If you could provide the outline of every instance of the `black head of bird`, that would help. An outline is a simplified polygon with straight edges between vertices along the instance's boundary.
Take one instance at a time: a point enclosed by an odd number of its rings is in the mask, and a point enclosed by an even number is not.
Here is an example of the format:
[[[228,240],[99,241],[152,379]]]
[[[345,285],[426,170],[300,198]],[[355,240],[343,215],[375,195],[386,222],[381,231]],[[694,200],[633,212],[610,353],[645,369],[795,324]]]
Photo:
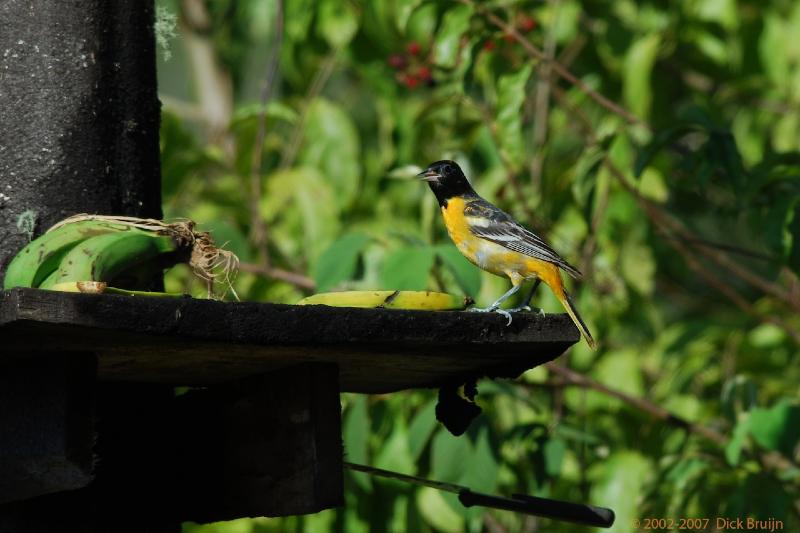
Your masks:
[[[431,189],[437,197],[440,205],[446,204],[447,199],[455,196],[466,195],[474,195],[475,193],[472,187],[458,164],[450,160],[442,160],[430,164],[424,171],[419,174],[420,179],[427,181]]]

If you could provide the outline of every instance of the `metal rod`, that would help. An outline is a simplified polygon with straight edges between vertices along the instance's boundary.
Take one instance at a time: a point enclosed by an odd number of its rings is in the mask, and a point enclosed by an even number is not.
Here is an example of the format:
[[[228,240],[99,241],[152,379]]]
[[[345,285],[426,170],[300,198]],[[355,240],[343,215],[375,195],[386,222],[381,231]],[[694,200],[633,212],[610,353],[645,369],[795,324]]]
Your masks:
[[[615,518],[613,510],[606,508],[583,504],[520,494],[515,494],[510,498],[485,494],[472,491],[468,488],[460,485],[436,481],[359,464],[344,462],[345,467],[355,471],[402,481],[413,484],[432,488],[458,494],[459,501],[466,507],[480,506],[534,515],[561,521],[596,527],[608,528],[613,525]]]

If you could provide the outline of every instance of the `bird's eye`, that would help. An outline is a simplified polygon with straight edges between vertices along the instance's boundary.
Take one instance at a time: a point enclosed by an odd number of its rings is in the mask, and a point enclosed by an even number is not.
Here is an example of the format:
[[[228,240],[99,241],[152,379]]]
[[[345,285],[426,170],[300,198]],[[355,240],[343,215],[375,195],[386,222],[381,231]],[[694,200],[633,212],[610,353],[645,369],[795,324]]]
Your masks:
[[[449,165],[445,165],[443,169],[444,173],[447,174],[451,173],[452,169],[452,166],[448,164]]]

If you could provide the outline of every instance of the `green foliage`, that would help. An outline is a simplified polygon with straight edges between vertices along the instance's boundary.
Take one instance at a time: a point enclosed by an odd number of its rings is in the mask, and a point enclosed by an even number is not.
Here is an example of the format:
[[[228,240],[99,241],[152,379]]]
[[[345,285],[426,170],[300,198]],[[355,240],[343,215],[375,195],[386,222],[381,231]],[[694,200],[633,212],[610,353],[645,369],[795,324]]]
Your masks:
[[[632,531],[632,519],[648,517],[769,517],[785,520],[787,531],[800,529],[799,405],[800,137],[800,3],[781,0],[716,0],[674,2],[578,1],[435,2],[428,0],[287,1],[279,71],[266,106],[258,101],[276,25],[275,2],[207,2],[211,27],[204,37],[219,57],[218,74],[233,84],[230,123],[220,128],[195,115],[207,109],[169,103],[207,89],[187,82],[200,67],[187,39],[172,40],[173,61],[161,64],[162,93],[166,96],[160,137],[166,215],[198,219],[247,263],[260,260],[253,217],[265,224],[271,265],[312,279],[316,291],[336,289],[431,289],[468,294],[485,306],[508,288],[508,282],[477,270],[451,245],[428,187],[412,178],[422,165],[444,157],[458,160],[479,192],[540,233],[586,276],[569,289],[601,347],[596,353],[579,343],[560,362],[627,396],[649,401],[683,420],[658,416],[619,396],[563,383],[537,368],[514,382],[479,382],[482,415],[463,437],[448,436],[434,419],[435,393],[411,391],[379,396],[345,395],[343,418],[347,459],[505,494],[520,492],[611,506],[617,513],[616,531]],[[346,507],[314,516],[185,527],[186,532],[325,531],[432,531],[531,530],[531,522],[510,513],[462,508],[451,495],[347,472]],[[633,124],[550,70],[550,93],[541,98],[542,63],[491,22],[488,12],[513,25],[539,51],[554,45],[556,57],[587,86],[648,123]],[[308,286],[241,273],[235,286],[242,299],[293,303],[309,292]],[[195,290],[185,272],[168,276],[167,290]],[[533,303],[553,313],[561,308],[544,286]],[[584,531],[580,527],[541,521],[541,530]],[[721,438],[709,440],[686,424],[712,429]],[[266,123],[262,145],[256,142],[261,115]],[[177,2],[159,1],[175,12]]]

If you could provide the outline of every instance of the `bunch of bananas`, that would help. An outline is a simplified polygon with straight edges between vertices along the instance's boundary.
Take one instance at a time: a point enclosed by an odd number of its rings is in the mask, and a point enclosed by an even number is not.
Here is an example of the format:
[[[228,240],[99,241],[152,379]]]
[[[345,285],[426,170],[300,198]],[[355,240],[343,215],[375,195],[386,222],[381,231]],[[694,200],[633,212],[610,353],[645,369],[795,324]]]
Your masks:
[[[152,288],[154,282],[158,284],[165,269],[180,263],[189,263],[197,275],[210,283],[217,277],[220,265],[226,275],[237,265],[235,255],[215,247],[208,233],[194,231],[194,223],[189,221],[170,224],[148,219],[86,215],[79,215],[60,222],[20,251],[8,266],[3,284],[4,288],[27,287],[57,290],[80,290],[83,282],[102,282],[102,287],[112,286],[133,291]]]

